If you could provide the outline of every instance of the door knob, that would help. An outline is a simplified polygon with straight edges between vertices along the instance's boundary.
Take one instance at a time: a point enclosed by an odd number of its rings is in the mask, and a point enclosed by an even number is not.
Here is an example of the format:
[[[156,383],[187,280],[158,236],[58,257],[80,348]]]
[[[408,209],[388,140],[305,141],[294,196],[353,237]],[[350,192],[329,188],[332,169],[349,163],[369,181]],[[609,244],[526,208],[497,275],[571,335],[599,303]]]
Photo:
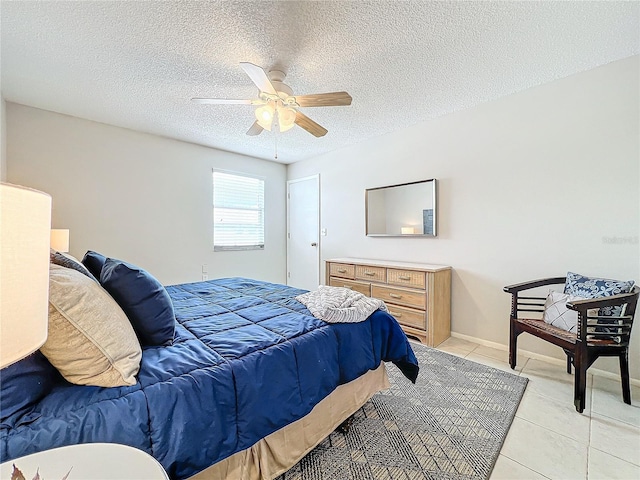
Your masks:
[[[318,245],[316,244],[318,243],[315,242],[311,243],[311,245],[312,247],[316,247]]]

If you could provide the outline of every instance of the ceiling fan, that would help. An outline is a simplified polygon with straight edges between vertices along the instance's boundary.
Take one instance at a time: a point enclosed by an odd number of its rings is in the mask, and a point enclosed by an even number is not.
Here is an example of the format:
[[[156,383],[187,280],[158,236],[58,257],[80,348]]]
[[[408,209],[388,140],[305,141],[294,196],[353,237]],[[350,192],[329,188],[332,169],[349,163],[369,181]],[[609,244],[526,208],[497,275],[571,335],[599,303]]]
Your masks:
[[[256,120],[247,132],[247,135],[258,135],[264,130],[272,130],[277,123],[277,128],[281,133],[290,129],[296,124],[316,137],[321,137],[328,133],[326,129],[299,111],[299,107],[347,106],[351,104],[352,98],[347,92],[337,92],[294,96],[291,88],[283,82],[286,74],[277,70],[271,70],[268,74],[259,66],[246,62],[241,62],[240,65],[260,91],[257,99],[239,99],[191,98],[193,102],[204,104],[245,104],[259,106],[255,111]]]

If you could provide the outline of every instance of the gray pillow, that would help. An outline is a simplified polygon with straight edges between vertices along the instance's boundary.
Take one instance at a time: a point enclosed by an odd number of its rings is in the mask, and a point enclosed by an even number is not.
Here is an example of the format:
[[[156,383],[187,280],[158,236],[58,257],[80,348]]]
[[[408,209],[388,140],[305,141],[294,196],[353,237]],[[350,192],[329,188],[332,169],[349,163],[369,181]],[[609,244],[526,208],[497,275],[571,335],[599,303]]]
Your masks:
[[[51,263],[67,268],[74,269],[87,276],[93,280],[99,283],[98,281],[81,262],[76,259],[70,255],[65,254],[57,251],[51,248],[50,251],[50,263]]]
[[[55,264],[50,264],[49,323],[48,338],[40,350],[70,383],[108,387],[132,385],[136,384],[135,376],[139,370],[141,355],[141,348],[129,320],[119,306],[101,286],[76,270],[66,268]]]

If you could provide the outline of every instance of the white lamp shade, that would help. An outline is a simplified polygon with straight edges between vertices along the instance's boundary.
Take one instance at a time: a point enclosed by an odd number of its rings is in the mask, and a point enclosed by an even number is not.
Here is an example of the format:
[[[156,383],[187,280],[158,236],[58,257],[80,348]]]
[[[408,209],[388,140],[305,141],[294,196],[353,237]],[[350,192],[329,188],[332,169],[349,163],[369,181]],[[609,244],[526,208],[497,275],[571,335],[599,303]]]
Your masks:
[[[47,339],[48,311],[50,221],[51,223],[51,197],[45,193],[14,185],[2,183],[0,187],[0,368],[3,368],[27,356],[39,348]]]
[[[278,119],[281,133],[289,130],[294,127],[296,116],[296,110],[290,107],[283,107],[277,109],[278,115]]]
[[[69,251],[69,229],[52,229],[50,236],[50,244],[51,248],[60,252],[65,252],[65,253]]]
[[[272,126],[273,118],[275,113],[275,109],[272,104],[274,102],[269,102],[263,106],[256,109],[255,114],[256,119],[258,124],[264,129],[270,131]]]

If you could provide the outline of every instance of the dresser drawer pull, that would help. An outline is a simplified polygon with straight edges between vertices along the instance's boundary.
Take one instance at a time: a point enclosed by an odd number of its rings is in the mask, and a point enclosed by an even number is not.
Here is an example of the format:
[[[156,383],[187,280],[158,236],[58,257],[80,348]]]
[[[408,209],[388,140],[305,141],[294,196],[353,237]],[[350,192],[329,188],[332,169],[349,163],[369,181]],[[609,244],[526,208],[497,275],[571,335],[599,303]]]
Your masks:
[[[338,269],[337,271],[340,273],[347,273],[347,270],[342,268]]]
[[[392,298],[397,299],[401,299],[402,297],[402,295],[395,294],[393,293],[389,293],[389,296]]]
[[[343,288],[350,289],[351,291],[352,287],[347,285],[343,285]]]
[[[376,275],[375,272],[364,272],[365,275],[370,276],[374,276]]]
[[[411,277],[409,276],[402,276],[402,275],[398,277],[400,280],[409,281],[411,280]]]
[[[393,316],[397,318],[401,318],[402,317],[402,313],[400,313],[389,311],[389,313]]]

